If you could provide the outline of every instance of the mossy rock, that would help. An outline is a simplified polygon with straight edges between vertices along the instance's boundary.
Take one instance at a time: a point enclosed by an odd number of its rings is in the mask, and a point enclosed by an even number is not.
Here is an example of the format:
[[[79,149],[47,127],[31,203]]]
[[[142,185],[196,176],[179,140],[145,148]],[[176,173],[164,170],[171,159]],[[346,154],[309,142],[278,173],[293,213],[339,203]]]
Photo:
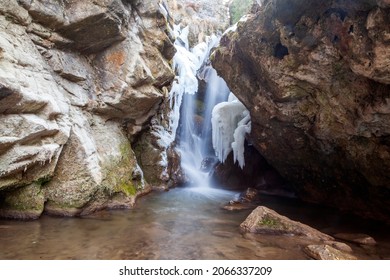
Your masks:
[[[121,192],[127,196],[135,196],[138,192],[143,190],[144,184],[142,173],[137,165],[134,153],[129,142],[124,141],[119,145],[120,157],[113,157],[108,167],[106,167],[105,172],[106,177],[103,181],[102,185],[107,194],[111,196],[115,193]],[[141,173],[140,175],[137,173]]]
[[[34,219],[38,218],[42,213],[44,208],[45,198],[44,193],[41,189],[42,182],[36,182],[27,186],[21,187],[11,191],[5,192],[1,195],[3,196],[0,202],[0,217],[22,219]]]

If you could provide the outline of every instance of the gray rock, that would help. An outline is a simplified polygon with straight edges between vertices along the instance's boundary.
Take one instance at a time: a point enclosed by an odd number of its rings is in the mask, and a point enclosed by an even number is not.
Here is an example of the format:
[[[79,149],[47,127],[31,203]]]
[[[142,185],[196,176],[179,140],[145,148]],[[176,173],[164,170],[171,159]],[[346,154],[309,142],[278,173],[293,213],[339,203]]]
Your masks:
[[[83,1],[27,0],[1,1],[0,10],[0,198],[0,216],[14,218],[38,218],[44,210],[51,214],[68,216],[85,215],[104,208],[131,208],[137,196],[147,193],[150,189],[144,177],[130,144],[138,133],[150,125],[150,118],[155,115],[165,96],[162,87],[169,85],[174,75],[166,59],[173,47],[166,33],[166,25],[157,8],[157,1],[151,1],[139,16],[133,9],[135,3],[116,0]]]
[[[304,252],[309,256],[317,260],[354,260],[358,259],[354,256],[347,253],[343,252],[328,245],[310,245],[304,248]]]
[[[274,211],[263,206],[259,206],[252,212],[240,226],[241,231],[244,232],[259,233],[264,234],[289,235],[304,236],[310,239],[328,241],[333,239],[332,237],[306,225],[292,220],[286,217],[281,215]]]

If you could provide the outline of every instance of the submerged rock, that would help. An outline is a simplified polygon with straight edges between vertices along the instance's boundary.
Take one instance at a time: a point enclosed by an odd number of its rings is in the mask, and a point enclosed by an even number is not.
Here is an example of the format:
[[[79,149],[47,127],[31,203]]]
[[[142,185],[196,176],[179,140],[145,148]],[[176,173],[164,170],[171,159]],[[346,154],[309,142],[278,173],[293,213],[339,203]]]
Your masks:
[[[309,256],[317,260],[355,260],[358,259],[354,256],[349,254],[350,253],[343,252],[328,245],[310,245],[304,248],[304,252]]]
[[[283,216],[272,210],[263,206],[259,206],[252,212],[240,226],[241,232],[246,232],[268,234],[290,235],[303,236],[316,240],[321,240],[326,241],[333,240],[333,237],[332,237],[306,225],[299,222],[294,221],[284,216]]]
[[[330,246],[338,250],[345,252],[352,253],[353,250],[352,249],[350,246],[344,243],[335,241],[326,241],[325,244]]]
[[[223,36],[219,47],[212,55],[212,65],[227,82],[231,90],[250,111],[252,122],[252,130],[249,140],[267,161],[288,181],[292,183],[299,196],[307,201],[326,204],[346,210],[353,210],[363,216],[390,221],[390,192],[388,187],[390,164],[390,72],[389,67],[390,51],[388,47],[390,19],[385,1],[336,1],[270,0]]]
[[[222,208],[229,211],[237,211],[250,209],[256,207],[252,204],[247,202],[232,200],[222,207]]]
[[[362,245],[376,245],[376,243],[375,239],[370,236],[365,234],[345,233],[339,233],[334,235],[335,238],[351,242]]]

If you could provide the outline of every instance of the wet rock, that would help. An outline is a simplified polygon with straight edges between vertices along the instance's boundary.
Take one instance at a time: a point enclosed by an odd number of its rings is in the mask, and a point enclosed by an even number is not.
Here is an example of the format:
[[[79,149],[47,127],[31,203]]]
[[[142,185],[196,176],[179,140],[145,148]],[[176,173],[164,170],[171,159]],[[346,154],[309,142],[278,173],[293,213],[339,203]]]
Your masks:
[[[292,0],[286,1],[272,0],[238,24],[237,30],[228,32],[222,37],[220,46],[212,55],[212,65],[227,82],[231,90],[250,111],[252,122],[250,141],[266,160],[288,181],[292,183],[299,196],[308,201],[327,204],[346,210],[352,210],[363,216],[389,221],[390,193],[388,187],[388,172],[390,168],[389,121],[390,117],[389,104],[389,62],[390,54],[388,46],[389,20],[387,11],[376,4],[380,2],[382,7],[388,1],[356,1],[352,4],[338,1],[312,1]]]
[[[169,187],[181,185],[185,184],[188,180],[181,166],[181,156],[180,154],[172,144],[168,149],[167,154],[167,155],[169,159],[168,167],[169,177],[170,177],[168,185]]]
[[[276,212],[263,206],[259,206],[252,212],[240,226],[241,232],[246,232],[267,234],[304,236],[311,239],[318,240],[328,241],[333,239],[332,237],[321,232],[304,224],[291,220],[288,218],[279,214]]]
[[[335,238],[351,242],[362,245],[376,245],[376,243],[375,239],[370,236],[365,234],[361,234],[357,233],[358,234],[352,233],[339,233],[334,235]]]
[[[358,259],[354,256],[347,253],[343,252],[328,245],[310,245],[304,248],[304,252],[309,256],[315,259],[320,260],[354,260]]]
[[[344,243],[335,241],[326,241],[325,244],[328,245],[329,245],[338,250],[345,252],[352,253],[353,250],[352,249],[350,246]]]
[[[259,195],[259,191],[253,188],[248,188],[245,192],[241,194],[240,199],[241,201],[246,202],[253,202],[257,200]]]
[[[4,200],[0,202],[0,216],[5,218],[20,219],[26,220],[27,219],[35,219],[39,218],[42,213],[44,209],[45,197],[42,191],[42,183],[34,183],[28,186],[21,188],[16,189],[8,192]]]
[[[231,200],[231,201],[222,207],[223,209],[231,211],[238,211],[243,210],[250,209],[254,207],[254,205],[240,201]]]
[[[240,198],[237,200],[233,200],[229,201],[229,203],[223,206],[223,209],[231,211],[236,211],[249,209],[253,209],[255,206],[255,202],[257,202],[259,198],[259,191],[256,189],[252,188],[248,188],[246,191],[240,194]]]

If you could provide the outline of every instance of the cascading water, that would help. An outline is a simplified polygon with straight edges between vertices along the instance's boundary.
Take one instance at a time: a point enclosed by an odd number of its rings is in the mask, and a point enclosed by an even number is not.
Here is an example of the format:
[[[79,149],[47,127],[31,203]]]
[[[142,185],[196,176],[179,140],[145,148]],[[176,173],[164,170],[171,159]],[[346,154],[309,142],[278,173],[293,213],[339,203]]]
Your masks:
[[[201,74],[201,78],[204,79],[207,85],[203,98],[200,93],[193,95],[185,95],[183,101],[181,112],[181,118],[179,140],[179,148],[182,160],[182,167],[188,178],[192,184],[198,187],[207,188],[211,185],[208,176],[209,169],[207,165],[212,162],[215,156],[212,147],[212,132],[211,119],[212,111],[215,105],[227,99],[230,91],[223,79],[218,76],[216,72],[211,66],[206,64]]]
[[[221,114],[216,118],[213,111],[216,105],[227,100],[231,93],[224,80],[220,78],[210,64],[209,57],[211,49],[219,44],[219,38],[213,35],[204,42],[200,43],[190,50],[188,40],[189,27],[173,26],[170,30],[172,36],[176,38],[175,43],[176,53],[173,59],[173,67],[177,75],[169,95],[171,111],[169,118],[168,129],[161,126],[156,129],[163,146],[167,148],[176,139],[176,146],[181,156],[181,166],[189,182],[196,190],[209,193],[218,191],[210,188],[210,182],[208,174],[210,169],[217,160],[224,161],[218,155],[219,147],[215,147],[212,135],[220,135],[225,133],[226,124],[231,126],[228,131],[234,133],[239,121],[231,124],[220,118]],[[198,79],[205,81],[207,90],[203,93],[198,91]],[[164,6],[159,6],[167,19],[168,12]],[[219,123],[223,124],[217,128],[217,133],[211,133],[215,126]],[[232,145],[233,141],[226,143],[222,141],[224,145]],[[248,132],[248,129],[240,129],[244,132]],[[231,135],[230,139],[237,139]],[[212,125],[212,116],[214,120]]]

